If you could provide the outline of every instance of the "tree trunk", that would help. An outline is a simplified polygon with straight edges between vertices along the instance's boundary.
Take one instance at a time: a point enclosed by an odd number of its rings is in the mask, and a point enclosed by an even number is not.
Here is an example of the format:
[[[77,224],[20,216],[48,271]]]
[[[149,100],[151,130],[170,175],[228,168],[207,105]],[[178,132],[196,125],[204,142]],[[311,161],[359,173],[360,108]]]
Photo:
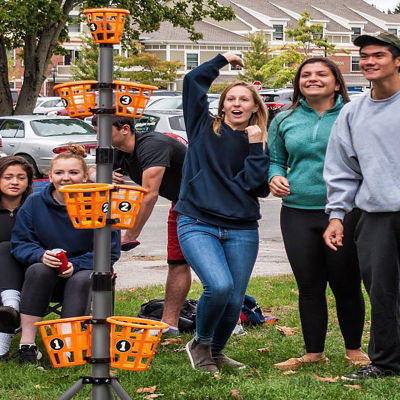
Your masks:
[[[13,109],[11,92],[10,91],[8,77],[8,62],[6,49],[3,37],[0,37],[0,116],[11,115]]]
[[[25,37],[24,54],[24,79],[16,108],[13,114],[31,114],[35,106],[37,98],[40,92],[41,87],[46,77],[46,72],[55,47],[70,12],[77,1],[68,0],[64,2],[63,11],[63,17],[58,21],[50,22],[46,29],[41,32],[40,36],[34,35],[28,35]]]

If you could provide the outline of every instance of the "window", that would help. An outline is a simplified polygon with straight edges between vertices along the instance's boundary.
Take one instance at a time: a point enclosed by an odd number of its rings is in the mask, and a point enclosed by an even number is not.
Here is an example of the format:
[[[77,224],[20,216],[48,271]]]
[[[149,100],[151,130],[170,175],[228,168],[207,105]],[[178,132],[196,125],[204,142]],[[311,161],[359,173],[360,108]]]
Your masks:
[[[155,126],[156,126],[159,120],[157,117],[148,115],[144,115],[140,118],[136,120],[135,127],[137,132],[145,133],[152,132],[155,130]]]
[[[352,29],[352,41],[354,41],[357,37],[361,35],[361,28],[359,27],[354,27],[350,28]]]
[[[358,72],[360,71],[359,60],[360,62],[360,57],[358,56],[352,56],[351,59],[351,71],[354,72]]]
[[[398,32],[399,31],[395,28],[390,28],[389,27],[388,32],[397,36]]]
[[[187,53],[186,56],[186,69],[189,70],[196,68],[199,64],[199,55],[196,53]]]
[[[70,21],[68,25],[68,29],[69,33],[80,33],[81,31],[81,27],[79,17],[78,15],[70,15]]]
[[[79,58],[79,51],[75,50],[68,50],[68,52],[64,57],[64,65],[68,65],[67,66],[75,63]]]
[[[273,25],[274,32],[273,33],[273,40],[277,40],[282,41],[284,40],[283,25]]]
[[[0,132],[1,136],[4,138],[24,137],[24,127],[22,122],[14,120],[7,120],[9,121],[5,121],[1,127]]]

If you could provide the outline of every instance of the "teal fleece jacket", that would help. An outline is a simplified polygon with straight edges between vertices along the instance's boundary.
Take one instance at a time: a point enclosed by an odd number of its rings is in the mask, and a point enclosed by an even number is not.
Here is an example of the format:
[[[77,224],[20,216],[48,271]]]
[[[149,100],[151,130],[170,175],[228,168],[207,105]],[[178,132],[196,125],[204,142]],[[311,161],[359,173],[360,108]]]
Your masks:
[[[324,209],[326,204],[326,188],[323,176],[323,171],[326,149],[332,127],[344,104],[340,94],[334,107],[319,115],[317,111],[310,107],[304,99],[300,100],[300,105],[294,110],[289,110],[278,115],[271,123],[268,133],[268,145],[270,152],[270,160],[269,181],[275,176],[282,176],[288,179],[290,186],[290,194],[282,199],[282,204],[288,207],[303,209]]]

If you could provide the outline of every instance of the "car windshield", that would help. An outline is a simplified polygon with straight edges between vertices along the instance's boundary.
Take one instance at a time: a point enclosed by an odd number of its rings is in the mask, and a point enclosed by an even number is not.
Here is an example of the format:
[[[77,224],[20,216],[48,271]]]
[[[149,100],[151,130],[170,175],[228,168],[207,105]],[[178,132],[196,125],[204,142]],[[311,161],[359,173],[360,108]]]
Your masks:
[[[151,109],[157,110],[172,109],[182,109],[182,97],[178,96],[171,96],[173,97],[164,98],[155,101],[146,108],[146,109],[150,110]]]
[[[56,136],[73,135],[96,135],[96,134],[92,127],[86,123],[80,120],[74,119],[45,119],[41,120],[35,120],[30,122],[32,128],[36,135],[44,137]]]
[[[264,102],[274,102],[278,100],[279,100],[280,96],[277,94],[261,94],[262,99],[263,97]]]

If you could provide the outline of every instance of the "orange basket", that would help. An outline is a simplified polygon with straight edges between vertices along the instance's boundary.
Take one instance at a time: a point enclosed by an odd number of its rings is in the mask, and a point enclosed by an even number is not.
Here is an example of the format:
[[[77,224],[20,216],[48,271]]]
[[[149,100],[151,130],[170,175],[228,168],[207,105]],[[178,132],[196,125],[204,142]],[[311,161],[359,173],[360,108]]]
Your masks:
[[[111,366],[116,368],[128,370],[139,371],[147,370],[154,354],[157,346],[161,338],[162,330],[169,326],[162,322],[146,319],[129,317],[113,316],[106,319],[110,324],[111,331],[110,344]]]
[[[87,18],[87,22],[94,42],[98,44],[119,44],[123,33],[126,16],[130,13],[127,9],[107,8],[96,8],[94,9],[87,9],[83,11]]]
[[[80,117],[89,116],[93,114],[91,109],[95,107],[96,95],[94,86],[98,81],[89,80],[85,81],[64,83],[54,86],[54,89],[58,91],[59,95],[62,99],[62,102],[67,112],[70,117]]]
[[[90,357],[91,335],[91,324],[84,323],[92,318],[89,316],[77,317],[38,322],[34,324],[39,326],[43,341],[52,364],[56,368],[87,364],[86,357]]]
[[[114,185],[114,188],[111,192],[111,218],[120,221],[110,226],[116,229],[128,229],[132,228],[135,222],[143,197],[147,190],[142,188],[129,185]]]
[[[60,192],[64,192],[64,197],[68,214],[75,229],[90,229],[101,228],[105,226],[107,214],[109,207],[109,197],[110,191],[114,186],[110,184],[104,184],[89,183],[83,184],[65,185],[60,188]]]
[[[117,115],[137,118],[141,117],[152,93],[158,87],[143,84],[127,82],[128,81],[113,81],[116,92],[116,109],[115,114]]]

